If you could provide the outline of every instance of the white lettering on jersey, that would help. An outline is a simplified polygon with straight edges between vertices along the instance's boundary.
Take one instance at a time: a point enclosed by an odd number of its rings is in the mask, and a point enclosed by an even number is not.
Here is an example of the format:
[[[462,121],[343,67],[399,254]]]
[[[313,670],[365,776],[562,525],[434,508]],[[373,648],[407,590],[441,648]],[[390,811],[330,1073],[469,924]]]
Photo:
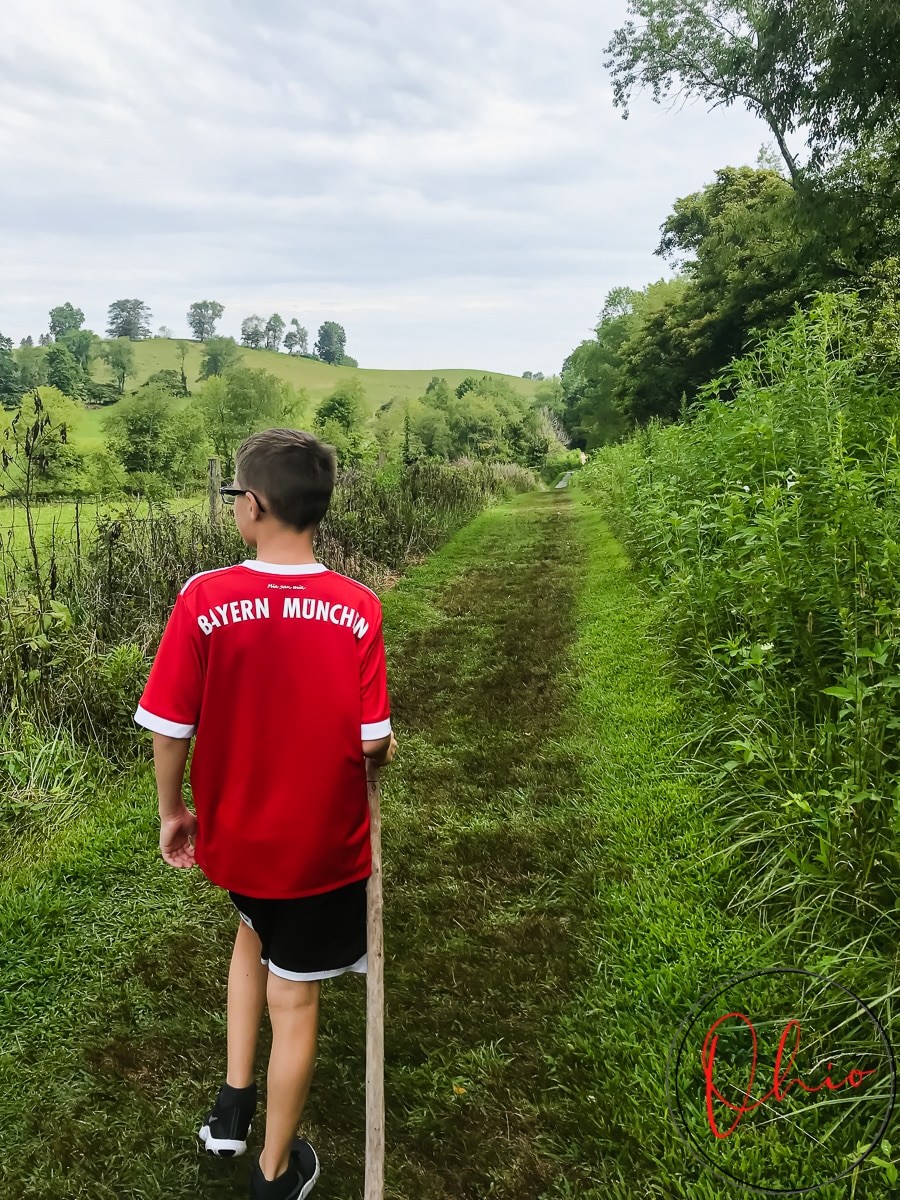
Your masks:
[[[347,626],[357,638],[363,637],[369,628],[368,623],[356,610],[336,602],[332,603],[310,597],[285,596],[282,613],[283,618],[301,618],[327,621],[341,627]],[[268,598],[257,598],[253,601],[248,599],[231,601],[209,608],[206,614],[198,615],[197,622],[204,634],[210,635],[214,629],[248,620],[270,617]]]

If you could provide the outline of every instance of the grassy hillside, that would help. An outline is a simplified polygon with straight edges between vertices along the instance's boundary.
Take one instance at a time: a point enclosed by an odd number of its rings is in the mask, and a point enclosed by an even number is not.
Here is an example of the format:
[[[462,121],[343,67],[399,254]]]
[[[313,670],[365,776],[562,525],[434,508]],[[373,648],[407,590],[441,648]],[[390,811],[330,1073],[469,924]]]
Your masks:
[[[507,379],[522,395],[533,396],[539,384],[533,381],[490,371],[484,368],[417,370],[371,370],[362,368],[338,367],[286,354],[242,348],[243,365],[268,371],[292,384],[307,389],[312,400],[318,401],[330,392],[341,379],[356,378],[362,383],[373,411],[394,397],[404,398],[422,395],[433,375],[443,376],[453,388],[469,375],[478,377],[488,374]],[[163,369],[180,370],[180,356],[176,340],[156,338],[132,343],[138,367],[136,376],[125,381],[129,390],[140,385],[152,374]],[[189,389],[197,388],[203,347],[201,342],[189,342],[190,349],[185,365]],[[105,363],[97,361],[93,364],[93,375],[99,381],[111,381],[113,377]]]

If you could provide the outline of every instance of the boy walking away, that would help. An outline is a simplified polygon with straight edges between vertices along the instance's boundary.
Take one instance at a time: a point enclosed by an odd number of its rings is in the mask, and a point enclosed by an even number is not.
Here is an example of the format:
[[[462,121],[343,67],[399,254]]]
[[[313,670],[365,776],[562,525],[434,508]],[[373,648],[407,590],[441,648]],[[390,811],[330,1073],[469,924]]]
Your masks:
[[[177,868],[199,867],[213,883],[227,890],[239,916],[227,987],[227,1078],[198,1135],[209,1153],[242,1155],[256,1107],[255,1053],[262,1012],[267,1005],[273,1030],[268,1069],[265,1145],[250,1178],[254,1200],[298,1200],[311,1192],[320,1169],[314,1149],[296,1134],[314,1070],[321,979],[367,970],[366,891],[371,865],[366,763],[390,763],[397,747],[391,730],[380,600],[368,587],[315,561],[312,538],[329,505],[336,477],[335,449],[306,432],[271,428],[244,439],[236,455],[234,481],[220,490],[247,545],[256,549],[256,559],[195,574],[181,587],[133,720],[152,731],[164,861]],[[181,793],[190,740],[196,735],[190,775],[196,815],[186,807]]]

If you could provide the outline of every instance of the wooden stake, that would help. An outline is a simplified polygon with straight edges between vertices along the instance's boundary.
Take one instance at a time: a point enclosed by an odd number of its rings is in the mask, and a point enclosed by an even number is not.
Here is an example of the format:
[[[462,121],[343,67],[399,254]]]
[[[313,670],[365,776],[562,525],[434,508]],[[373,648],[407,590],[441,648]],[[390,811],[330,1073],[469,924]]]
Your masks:
[[[366,1031],[366,1147],[364,1200],[382,1200],[384,1188],[384,1039],[383,916],[379,779],[380,767],[367,760],[367,783],[370,817],[372,869],[367,885],[367,1008]]]
[[[209,456],[208,461],[208,496],[211,527],[221,526],[222,520],[222,500],[219,490],[221,483],[221,464],[218,456]]]

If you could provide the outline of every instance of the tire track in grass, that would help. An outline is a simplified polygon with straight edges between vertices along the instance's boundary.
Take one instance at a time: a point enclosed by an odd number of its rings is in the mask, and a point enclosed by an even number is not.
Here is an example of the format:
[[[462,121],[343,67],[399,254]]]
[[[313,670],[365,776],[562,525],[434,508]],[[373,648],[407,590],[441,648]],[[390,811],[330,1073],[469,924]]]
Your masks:
[[[572,790],[576,772],[555,735],[566,692],[565,649],[573,634],[572,591],[577,573],[568,502],[542,492],[487,510],[383,598],[391,696],[401,755],[382,775],[384,816],[388,1150],[386,1197],[537,1196],[555,1169],[537,1144],[545,1098],[540,1081],[544,1041],[579,963],[559,880],[571,873],[573,825],[556,806]],[[6,1135],[0,1167],[1,1200],[79,1200],[244,1197],[248,1162],[220,1162],[198,1153],[193,1135],[224,1070],[224,999],[234,915],[226,897],[196,873],[173,872],[158,860],[155,783],[150,765],[98,790],[96,806],[55,839],[35,864],[24,863],[0,880],[0,933],[17,951],[1,962],[0,1120]],[[304,1126],[324,1162],[317,1196],[361,1196],[364,1136],[364,989],[360,977],[344,976],[323,990],[319,1057]],[[261,1147],[260,1118],[249,1149]],[[263,1031],[260,1062],[269,1048]]]

